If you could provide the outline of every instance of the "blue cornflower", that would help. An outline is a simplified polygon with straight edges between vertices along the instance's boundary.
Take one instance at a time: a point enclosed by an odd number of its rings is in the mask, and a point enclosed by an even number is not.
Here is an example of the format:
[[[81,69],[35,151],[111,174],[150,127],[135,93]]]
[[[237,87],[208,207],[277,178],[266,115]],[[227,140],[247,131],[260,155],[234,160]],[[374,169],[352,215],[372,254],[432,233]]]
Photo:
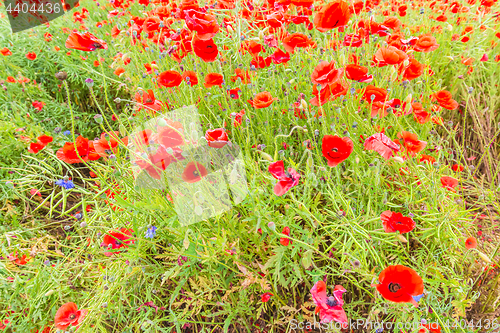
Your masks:
[[[157,228],[158,227],[152,226],[148,228],[145,235],[146,238],[151,238],[151,239],[155,237],[156,236],[156,232]]]
[[[60,179],[56,181],[55,184],[60,186],[64,188],[65,189],[71,189],[75,187],[75,186],[71,180],[68,180]]]
[[[412,297],[416,302],[420,301],[420,299],[425,295],[423,294],[416,296],[412,296]]]
[[[63,135],[69,136],[71,133],[71,131],[67,130],[63,132]]]

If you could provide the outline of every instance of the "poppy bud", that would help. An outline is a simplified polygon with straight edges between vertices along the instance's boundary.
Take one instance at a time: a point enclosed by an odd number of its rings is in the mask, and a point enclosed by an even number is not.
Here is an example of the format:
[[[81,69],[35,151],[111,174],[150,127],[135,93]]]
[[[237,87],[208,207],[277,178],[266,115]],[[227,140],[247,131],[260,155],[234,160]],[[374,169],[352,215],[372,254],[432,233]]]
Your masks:
[[[393,156],[392,158],[400,163],[404,163],[404,159],[402,157],[398,156]]]
[[[55,76],[58,80],[63,81],[67,79],[67,73],[65,71],[61,71],[57,73],[56,72]]]
[[[101,124],[103,122],[103,118],[102,115],[98,114],[97,113],[94,117],[94,120],[99,124]]]
[[[158,121],[157,125],[160,127],[164,127],[168,125],[165,119],[164,118],[160,118]]]
[[[52,288],[51,290],[48,290],[50,291],[46,292],[44,296],[47,297],[51,295],[55,292]]]
[[[345,56],[345,55],[346,54],[342,53],[339,58],[339,61],[341,65],[343,65],[346,63]]]
[[[492,262],[490,258],[485,254],[479,251],[477,251],[479,256],[483,261],[487,263],[491,263]]]
[[[409,94],[405,99],[405,103],[410,104],[412,100],[412,94]]]
[[[274,161],[272,157],[268,154],[260,150],[256,150],[262,155],[262,157],[265,159],[271,162],[273,162]]]
[[[392,66],[391,65],[390,73],[391,71],[390,77],[391,81],[395,81],[397,79],[398,73],[396,69]]]
[[[303,99],[302,98],[300,102],[302,107],[307,110],[308,104],[307,106],[307,102]]]
[[[259,40],[263,41],[264,39],[264,32],[261,30],[259,33]]]

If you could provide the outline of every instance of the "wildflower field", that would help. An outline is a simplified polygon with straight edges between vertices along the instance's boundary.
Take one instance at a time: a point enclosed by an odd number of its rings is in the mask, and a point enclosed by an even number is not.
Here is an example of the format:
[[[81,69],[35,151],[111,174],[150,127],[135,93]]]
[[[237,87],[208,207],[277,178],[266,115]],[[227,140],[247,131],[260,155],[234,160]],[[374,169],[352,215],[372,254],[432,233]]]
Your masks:
[[[327,0],[88,0],[59,2],[54,0],[21,1],[6,0],[0,7],[0,331],[11,332],[387,332],[500,332],[500,87],[500,2],[492,0]]]

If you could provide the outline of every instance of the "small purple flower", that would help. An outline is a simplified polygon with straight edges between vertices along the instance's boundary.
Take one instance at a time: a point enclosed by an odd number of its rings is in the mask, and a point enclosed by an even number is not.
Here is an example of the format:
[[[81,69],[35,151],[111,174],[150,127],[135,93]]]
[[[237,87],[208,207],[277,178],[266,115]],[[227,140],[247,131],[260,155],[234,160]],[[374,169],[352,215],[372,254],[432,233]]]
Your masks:
[[[65,189],[71,189],[75,187],[75,186],[71,180],[68,180],[60,179],[56,181],[55,184],[60,186],[64,188]]]
[[[145,235],[146,238],[150,238],[151,239],[155,237],[156,236],[156,232],[157,228],[158,227],[152,226],[148,228]]]
[[[90,88],[92,87],[94,83],[93,79],[89,78],[85,79],[85,81],[86,85]]]

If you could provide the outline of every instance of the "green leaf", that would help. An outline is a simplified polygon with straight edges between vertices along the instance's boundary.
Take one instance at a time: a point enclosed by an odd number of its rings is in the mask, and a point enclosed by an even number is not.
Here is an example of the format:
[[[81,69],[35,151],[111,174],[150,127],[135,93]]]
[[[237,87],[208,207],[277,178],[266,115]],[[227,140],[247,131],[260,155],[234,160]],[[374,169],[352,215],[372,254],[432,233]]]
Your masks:
[[[302,258],[301,262],[304,268],[307,269],[311,267],[312,265],[313,259],[312,261],[313,256],[313,252],[312,250],[307,250],[302,256]]]
[[[183,242],[183,245],[186,250],[188,249],[190,244],[189,237],[188,238],[190,230],[189,228],[186,232]]]
[[[232,319],[237,315],[234,313],[229,316],[228,317],[224,322],[224,324],[223,329],[225,333],[227,333],[229,328],[230,323],[231,325]]]

